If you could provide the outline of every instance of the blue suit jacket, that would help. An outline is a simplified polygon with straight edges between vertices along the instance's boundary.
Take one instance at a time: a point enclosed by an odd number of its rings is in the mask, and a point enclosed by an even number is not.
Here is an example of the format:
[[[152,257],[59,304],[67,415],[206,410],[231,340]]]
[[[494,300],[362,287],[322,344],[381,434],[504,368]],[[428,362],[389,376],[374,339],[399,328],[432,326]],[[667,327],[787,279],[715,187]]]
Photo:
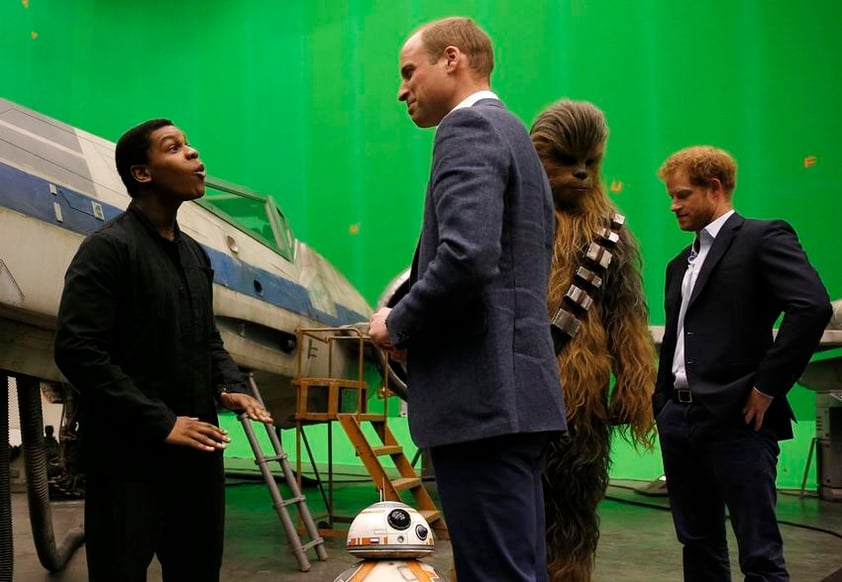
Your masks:
[[[785,396],[806,366],[832,314],[828,295],[816,271],[809,263],[792,227],[782,220],[768,221],[746,219],[735,213],[725,223],[715,239],[696,281],[685,316],[685,357],[688,382],[695,398],[726,422],[741,422],[742,407],[753,387],[775,398],[764,419],[764,426],[772,429],[780,439],[792,438],[791,420],[794,416]],[[672,363],[677,339],[677,319],[681,301],[681,282],[686,269],[689,250],[688,246],[667,266],[665,300],[666,321],[655,394],[653,398],[656,416],[673,389]],[[777,336],[773,339],[773,324],[784,313]]]
[[[431,447],[521,432],[560,431],[566,429],[563,397],[551,339],[546,297],[555,226],[551,194],[545,173],[524,126],[495,99],[483,99],[471,107],[454,110],[443,119],[436,132],[431,175],[426,196],[423,225],[410,277],[410,289],[387,317],[388,330],[396,346],[408,348],[409,423],[412,435],[418,446]]]

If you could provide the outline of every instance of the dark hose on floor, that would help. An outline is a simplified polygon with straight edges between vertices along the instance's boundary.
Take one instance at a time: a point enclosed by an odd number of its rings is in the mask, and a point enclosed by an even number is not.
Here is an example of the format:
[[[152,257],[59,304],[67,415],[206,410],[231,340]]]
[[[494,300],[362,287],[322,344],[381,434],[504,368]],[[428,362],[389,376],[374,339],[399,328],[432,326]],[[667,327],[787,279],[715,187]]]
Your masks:
[[[39,381],[35,378],[20,376],[17,380],[18,406],[19,406],[30,518],[35,546],[41,563],[48,571],[55,572],[62,570],[72,554],[84,541],[84,530],[80,527],[71,529],[65,536],[57,548],[53,530],[47,473],[47,459],[44,442],[42,413]]]
[[[13,575],[13,548],[10,489],[10,459],[9,436],[9,401],[8,378],[5,374],[0,374],[0,582],[11,582]]]

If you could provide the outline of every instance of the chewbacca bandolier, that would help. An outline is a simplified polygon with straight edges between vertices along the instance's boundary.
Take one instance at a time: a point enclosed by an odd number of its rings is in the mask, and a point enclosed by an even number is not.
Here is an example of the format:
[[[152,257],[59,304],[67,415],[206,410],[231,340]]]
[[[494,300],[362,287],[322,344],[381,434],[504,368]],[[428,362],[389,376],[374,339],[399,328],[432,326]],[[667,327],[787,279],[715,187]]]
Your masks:
[[[612,425],[637,446],[652,447],[654,423],[650,399],[655,380],[655,351],[648,329],[648,312],[640,274],[641,261],[637,241],[623,225],[624,220],[605,193],[600,178],[601,163],[608,132],[603,113],[591,103],[563,100],[544,110],[531,129],[532,139],[545,167],[553,193],[557,226],[548,300],[557,342],[559,368],[567,407],[569,435],[551,444],[547,456],[544,482],[547,526],[548,564],[551,581],[590,581],[599,534],[598,504],[604,496],[608,483],[609,456]],[[613,390],[609,387],[612,373],[615,379]]]

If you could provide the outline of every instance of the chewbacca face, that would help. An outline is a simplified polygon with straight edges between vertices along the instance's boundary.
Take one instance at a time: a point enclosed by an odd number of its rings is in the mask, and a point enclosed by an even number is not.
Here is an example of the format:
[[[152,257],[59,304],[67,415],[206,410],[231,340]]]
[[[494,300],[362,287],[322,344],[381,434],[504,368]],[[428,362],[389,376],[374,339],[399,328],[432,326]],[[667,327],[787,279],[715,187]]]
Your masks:
[[[557,209],[573,206],[587,194],[600,186],[600,175],[601,163],[608,132],[602,112],[590,103],[564,100],[551,106],[540,115],[531,129],[531,137],[547,173]]]

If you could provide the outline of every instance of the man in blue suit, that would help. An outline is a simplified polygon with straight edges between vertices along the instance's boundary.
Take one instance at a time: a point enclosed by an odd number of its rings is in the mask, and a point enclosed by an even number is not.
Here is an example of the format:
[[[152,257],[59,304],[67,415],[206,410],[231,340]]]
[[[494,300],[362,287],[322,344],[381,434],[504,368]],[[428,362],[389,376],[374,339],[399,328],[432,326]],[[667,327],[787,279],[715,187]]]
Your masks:
[[[430,449],[460,582],[499,580],[510,582],[547,580],[542,473],[543,450],[550,436],[566,429],[564,406],[550,332],[547,303],[547,290],[554,231],[554,216],[549,183],[526,130],[489,89],[493,55],[490,38],[468,18],[448,18],[424,26],[407,40],[400,54],[401,85],[397,95],[418,127],[437,127],[421,235],[413,262],[408,293],[391,309],[383,308],[372,316],[369,335],[382,347],[407,352],[410,430],[417,445]]]
[[[683,149],[669,157],[658,172],[666,185],[680,229],[696,233],[695,244],[684,249],[667,267],[665,300],[666,322],[655,394],[653,400],[674,522],[683,549],[684,581],[715,582],[731,580],[725,529],[726,505],[739,546],[739,563],[747,581],[789,581],[775,512],[778,441],[793,437],[790,421],[794,418],[786,396],[810,358],[832,313],[826,290],[806,256],[791,225],[779,220],[766,221],[746,219],[733,211],[732,196],[736,181],[736,164],[729,154],[713,147],[700,146]],[[776,338],[772,325],[784,314]]]

